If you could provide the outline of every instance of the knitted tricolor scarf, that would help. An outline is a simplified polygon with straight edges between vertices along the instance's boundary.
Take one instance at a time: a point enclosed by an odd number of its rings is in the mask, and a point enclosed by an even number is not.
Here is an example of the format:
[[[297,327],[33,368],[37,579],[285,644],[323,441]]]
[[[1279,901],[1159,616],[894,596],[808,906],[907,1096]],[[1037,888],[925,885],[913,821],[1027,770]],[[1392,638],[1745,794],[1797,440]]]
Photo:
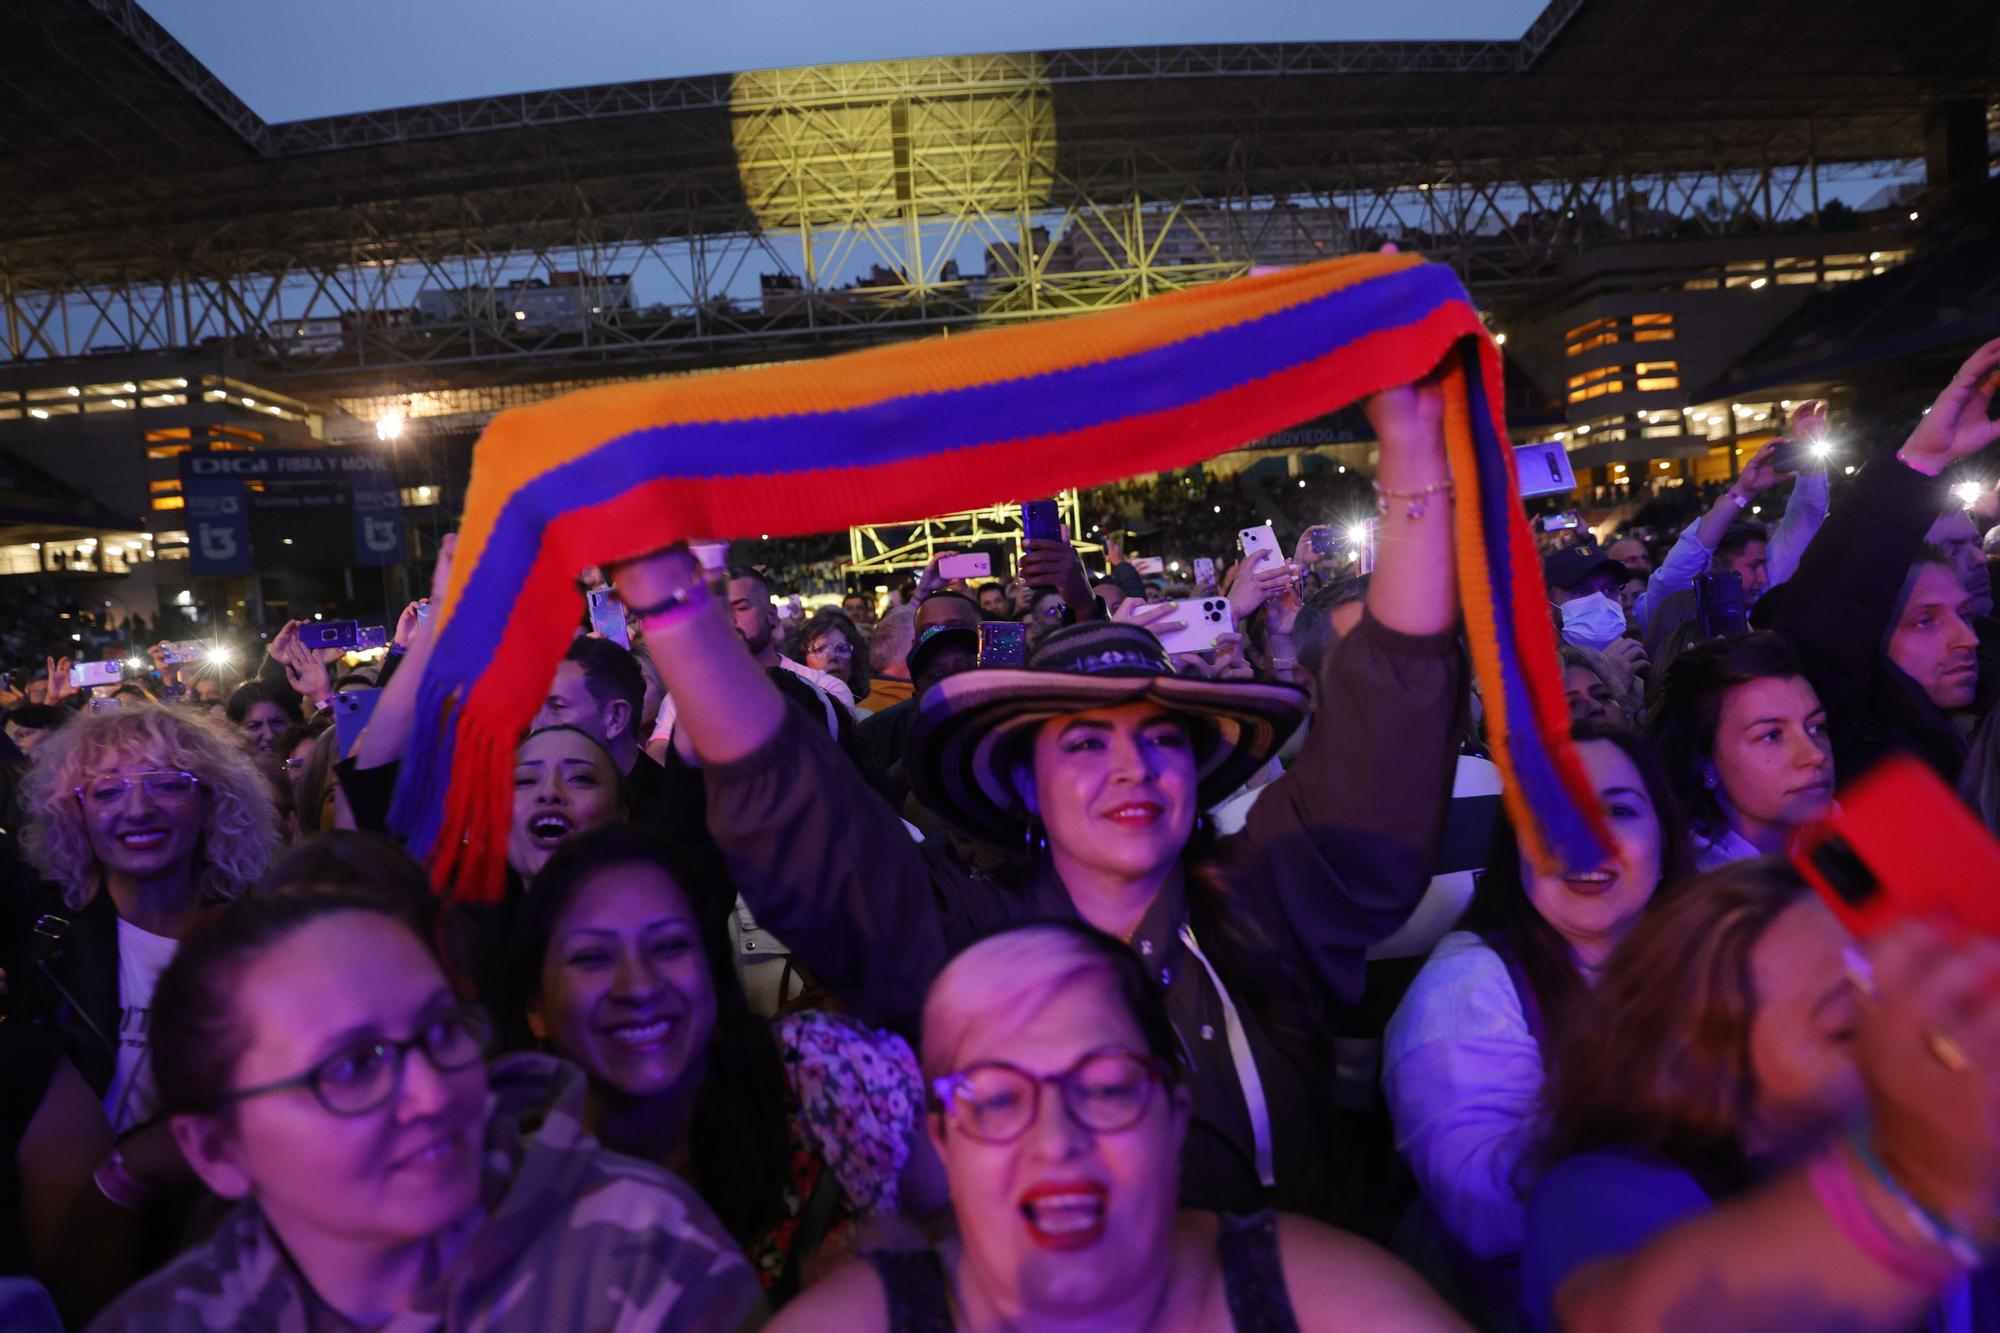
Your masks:
[[[577,573],[697,537],[784,536],[953,511],[1189,465],[1441,368],[1455,508],[1458,583],[1493,752],[1505,778],[1506,805],[1537,865],[1594,866],[1607,847],[1591,786],[1568,739],[1569,718],[1537,553],[1525,519],[1504,420],[1500,357],[1454,272],[1409,254],[1351,257],[1177,292],[1101,313],[865,350],[820,360],[585,390],[496,416],[477,444],[456,553],[390,822],[457,898],[495,898],[503,882],[511,797],[508,775],[519,736],[537,710],[578,618]]]

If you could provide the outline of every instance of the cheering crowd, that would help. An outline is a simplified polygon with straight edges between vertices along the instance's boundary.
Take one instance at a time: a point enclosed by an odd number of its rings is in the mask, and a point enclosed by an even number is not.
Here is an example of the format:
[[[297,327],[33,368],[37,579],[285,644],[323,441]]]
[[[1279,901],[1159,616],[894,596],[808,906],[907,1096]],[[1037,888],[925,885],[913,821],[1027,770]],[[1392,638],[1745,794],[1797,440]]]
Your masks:
[[[72,685],[66,659],[9,693],[0,768],[0,1327],[31,1329],[797,1329],[801,1330],[2000,1329],[2000,941],[1912,912],[1855,936],[1792,859],[1859,774],[1904,755],[1930,775],[1897,838],[2000,851],[2000,676],[1986,533],[1947,486],[1956,465],[1999,440],[2000,340],[1977,350],[1902,441],[1838,480],[1766,449],[1684,529],[1544,533],[1543,574],[1577,746],[1613,846],[1593,867],[1537,865],[1507,814],[1466,650],[1440,390],[1406,385],[1365,402],[1380,449],[1365,553],[1343,533],[1295,523],[1289,547],[1156,572],[1110,541],[1093,572],[1065,535],[1029,537],[1015,570],[958,580],[941,557],[909,591],[805,611],[771,572],[671,549],[583,576],[616,589],[623,625],[585,614],[515,755],[504,893],[442,894],[390,830],[400,772],[429,737],[419,694],[449,585],[452,543],[376,669],[353,671],[286,625],[246,683],[156,648],[150,685]],[[1132,511],[1177,503],[1165,478],[1125,490]]]

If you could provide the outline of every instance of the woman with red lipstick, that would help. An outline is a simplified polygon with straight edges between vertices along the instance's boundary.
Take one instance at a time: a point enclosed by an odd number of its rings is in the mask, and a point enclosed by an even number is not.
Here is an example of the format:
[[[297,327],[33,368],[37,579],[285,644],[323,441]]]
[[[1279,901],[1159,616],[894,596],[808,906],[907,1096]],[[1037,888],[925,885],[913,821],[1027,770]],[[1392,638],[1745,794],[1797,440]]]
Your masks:
[[[1189,1205],[1249,1212],[1270,1204],[1323,1215],[1333,1207],[1325,1011],[1360,995],[1367,947],[1406,920],[1430,876],[1450,794],[1467,685],[1457,635],[1451,492],[1438,387],[1422,383],[1377,394],[1366,406],[1380,441],[1378,560],[1361,622],[1323,662],[1314,725],[1287,774],[1266,788],[1240,831],[1218,838],[1203,817],[1274,756],[1308,715],[1307,696],[1288,685],[1177,677],[1154,634],[1139,626],[1094,620],[1051,632],[1023,668],[968,670],[934,685],[921,699],[908,750],[910,778],[924,804],[974,839],[1028,851],[1026,874],[1004,882],[967,873],[911,842],[894,810],[855,778],[846,759],[763,679],[686,550],[663,551],[608,571],[635,612],[703,771],[709,826],[750,909],[853,1012],[880,1027],[908,1027],[932,979],[956,949],[1003,925],[1078,918],[1127,943],[1162,993],[1190,1070],[1180,1189]]]
[[[128,1292],[93,1327],[171,1333],[245,1329],[356,1329],[389,1326],[510,1333],[566,1328],[738,1329],[761,1304],[746,1265],[697,1198],[666,1171],[603,1152],[581,1132],[582,1078],[547,1056],[522,1055],[485,1067],[485,1019],[456,999],[432,950],[384,896],[304,886],[237,903],[193,936],[162,980],[153,1019],[158,1083],[173,1135],[193,1168],[218,1196],[240,1201],[211,1238]]]
[[[1463,1294],[1462,1307],[1511,1308],[1526,1200],[1521,1168],[1534,1136],[1537,1108],[1554,1042],[1589,1015],[1591,989],[1603,961],[1681,868],[1683,832],[1665,776],[1642,742],[1624,731],[1579,724],[1572,732],[1614,835],[1616,855],[1593,870],[1566,875],[1537,873],[1520,854],[1512,828],[1503,820],[1462,928],[1444,936],[1411,985],[1384,1033],[1383,1086],[1398,1145],[1428,1205],[1410,1221],[1442,1244],[1440,1281],[1450,1280]]]
[[[247,893],[267,868],[276,843],[276,815],[269,785],[253,760],[209,723],[181,710],[129,702],[119,710],[82,713],[43,744],[24,788],[24,846],[30,860],[61,897],[44,905],[43,925],[23,924],[8,945],[39,952],[10,960],[8,974],[27,997],[26,1014],[56,1030],[72,1063],[104,1101],[115,1131],[122,1132],[147,1119],[155,1109],[147,1041],[147,1014],[155,982],[189,932],[220,903]]]
[[[1453,1329],[1461,1326],[1413,1274],[1360,1240],[1306,1219],[1276,1214],[1222,1215],[1179,1208],[1176,1167],[1192,1114],[1179,1041],[1145,965],[1118,942],[1078,923],[1017,927],[964,950],[939,974],[924,1008],[922,1049],[931,1095],[928,1129],[949,1177],[959,1236],[932,1249],[872,1252],[799,1298],[772,1327],[777,1330],[982,1330],[1083,1329],[1120,1333],[1154,1330],[1282,1332],[1305,1329]]]
[[[1647,734],[1668,773],[1688,821],[1698,869],[1707,870],[1742,858],[1783,854],[1793,830],[1825,813],[1832,801],[1835,774],[1832,742],[1826,713],[1793,648],[1782,637],[1768,632],[1698,643],[1677,657],[1665,676]]]

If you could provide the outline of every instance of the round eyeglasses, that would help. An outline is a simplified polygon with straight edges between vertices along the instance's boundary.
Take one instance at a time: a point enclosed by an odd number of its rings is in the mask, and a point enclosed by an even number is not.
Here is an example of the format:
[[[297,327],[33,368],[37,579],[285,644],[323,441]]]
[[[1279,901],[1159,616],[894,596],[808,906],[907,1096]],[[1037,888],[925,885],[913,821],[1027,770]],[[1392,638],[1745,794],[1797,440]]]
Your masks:
[[[1038,1119],[1043,1085],[1057,1088],[1064,1111],[1074,1125],[1094,1133],[1115,1133],[1131,1128],[1146,1114],[1155,1089],[1168,1083],[1173,1071],[1157,1058],[1117,1048],[1090,1051],[1067,1069],[1051,1075],[1036,1075],[1006,1062],[982,1062],[933,1080],[931,1105],[944,1113],[949,1123],[974,1140],[991,1144],[1009,1143],[1024,1134]]]
[[[116,808],[126,800],[135,785],[141,786],[147,797],[159,805],[170,806],[185,804],[197,795],[202,782],[195,774],[178,770],[159,770],[129,776],[118,774],[104,774],[93,777],[73,789],[81,805],[102,811]]]
[[[453,1006],[429,1019],[407,1039],[367,1038],[346,1046],[300,1075],[224,1094],[218,1106],[297,1087],[307,1087],[329,1113],[347,1118],[374,1111],[392,1098],[400,1087],[408,1052],[419,1048],[433,1067],[444,1074],[464,1069],[482,1059],[491,1033],[489,1021],[478,1008]]]

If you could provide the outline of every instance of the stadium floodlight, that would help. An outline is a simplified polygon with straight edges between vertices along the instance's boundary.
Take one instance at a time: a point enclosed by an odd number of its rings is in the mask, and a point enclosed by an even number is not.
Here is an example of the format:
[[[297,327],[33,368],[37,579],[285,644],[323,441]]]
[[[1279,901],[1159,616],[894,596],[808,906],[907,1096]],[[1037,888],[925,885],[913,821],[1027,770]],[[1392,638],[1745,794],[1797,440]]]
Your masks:
[[[400,438],[406,425],[406,420],[401,413],[392,411],[375,422],[375,432],[378,439],[384,441],[394,441]]]

